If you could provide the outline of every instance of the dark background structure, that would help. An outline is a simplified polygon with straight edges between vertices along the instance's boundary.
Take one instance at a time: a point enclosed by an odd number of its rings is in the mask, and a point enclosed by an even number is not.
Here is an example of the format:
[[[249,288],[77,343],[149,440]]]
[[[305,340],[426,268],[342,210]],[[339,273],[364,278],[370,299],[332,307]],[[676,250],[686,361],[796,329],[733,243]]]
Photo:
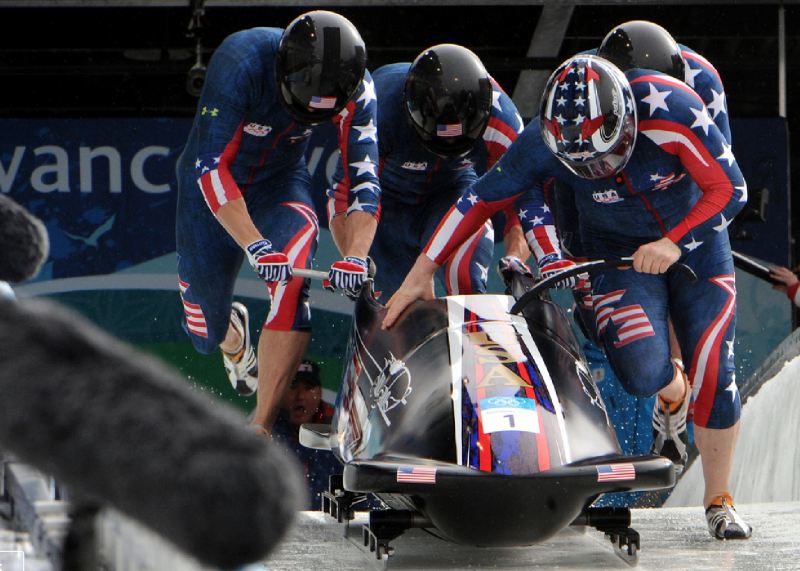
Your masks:
[[[777,117],[785,112],[790,135],[800,132],[800,0],[765,0],[749,3],[709,0],[704,2],[668,1],[559,0],[480,2],[465,0],[331,0],[323,5],[302,0],[181,0],[0,0],[0,19],[6,32],[0,40],[0,118],[153,117],[192,117],[197,100],[187,89],[188,72],[197,62],[199,40],[201,60],[205,65],[220,42],[233,31],[255,26],[284,27],[296,16],[308,10],[322,8],[338,11],[355,23],[367,43],[370,70],[392,62],[410,61],[426,47],[444,42],[464,44],[480,56],[489,71],[514,98],[524,117],[533,114],[543,80],[560,62],[577,52],[595,47],[612,26],[631,19],[647,19],[663,25],[679,41],[707,57],[718,69],[725,84],[730,115],[737,118]],[[793,227],[798,228],[800,200],[794,200]],[[795,150],[790,163],[797,168],[800,155]]]

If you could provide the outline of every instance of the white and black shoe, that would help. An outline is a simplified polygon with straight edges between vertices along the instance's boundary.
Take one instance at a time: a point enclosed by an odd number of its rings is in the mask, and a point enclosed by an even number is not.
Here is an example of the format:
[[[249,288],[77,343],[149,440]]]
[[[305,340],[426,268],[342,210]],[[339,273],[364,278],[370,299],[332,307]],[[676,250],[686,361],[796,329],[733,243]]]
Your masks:
[[[240,349],[233,354],[222,351],[224,365],[234,389],[240,394],[244,396],[252,395],[258,388],[258,361],[250,338],[249,321],[249,315],[245,306],[238,302],[233,302],[232,307],[230,321],[233,326],[241,335],[242,343]]]
[[[658,396],[655,403],[652,420],[653,442],[651,453],[670,459],[674,465],[678,475],[682,472],[686,464],[688,457],[687,447],[688,443],[687,418],[691,394],[691,388],[680,361],[674,361],[685,383],[685,393],[681,401],[676,403],[670,403]]]
[[[734,508],[731,496],[726,494],[714,499],[705,512],[708,525],[709,531],[713,537],[720,540],[739,539],[750,539],[752,532],[752,527],[738,514]]]

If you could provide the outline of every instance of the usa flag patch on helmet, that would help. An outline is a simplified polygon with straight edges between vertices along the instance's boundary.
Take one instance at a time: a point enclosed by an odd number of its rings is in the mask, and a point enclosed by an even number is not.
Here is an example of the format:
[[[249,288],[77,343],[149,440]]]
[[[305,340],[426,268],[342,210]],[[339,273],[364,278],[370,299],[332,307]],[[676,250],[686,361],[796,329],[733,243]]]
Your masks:
[[[461,136],[463,131],[462,128],[462,124],[458,123],[456,124],[437,125],[437,136],[442,137],[454,137]]]
[[[320,109],[334,109],[337,99],[334,97],[328,97],[312,96],[309,105],[311,108]]]

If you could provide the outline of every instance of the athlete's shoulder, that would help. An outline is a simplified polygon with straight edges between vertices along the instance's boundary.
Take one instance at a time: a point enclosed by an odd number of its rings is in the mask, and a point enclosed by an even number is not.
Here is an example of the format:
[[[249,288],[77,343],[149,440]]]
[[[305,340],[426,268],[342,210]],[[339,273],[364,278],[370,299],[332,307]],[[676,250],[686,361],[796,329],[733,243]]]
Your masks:
[[[632,69],[625,72],[626,77],[630,83],[634,97],[640,107],[644,104],[652,106],[669,107],[665,102],[667,97],[672,101],[679,100],[687,104],[693,102],[702,106],[703,102],[696,92],[684,82],[664,73],[642,69]]]
[[[372,75],[378,100],[379,126],[382,136],[386,137],[390,131],[400,122],[405,120],[403,109],[403,92],[406,75],[411,63],[396,63],[383,66],[374,71]]]
[[[495,124],[499,122],[506,125],[516,133],[520,133],[524,127],[524,123],[518,109],[513,101],[497,82],[492,77],[493,98],[492,103],[490,124]]]
[[[275,53],[284,30],[276,28],[259,27],[242,30],[233,33],[225,38],[217,51],[227,52],[232,54],[239,53],[247,54],[258,53]]]
[[[407,72],[410,67],[410,63],[397,63],[385,65],[372,72],[372,76],[379,99],[390,96],[399,92],[402,92]]]
[[[405,77],[411,65],[410,63],[395,63],[382,66],[374,71],[372,75],[376,80],[380,77],[382,81],[395,80],[400,76],[405,80]]]

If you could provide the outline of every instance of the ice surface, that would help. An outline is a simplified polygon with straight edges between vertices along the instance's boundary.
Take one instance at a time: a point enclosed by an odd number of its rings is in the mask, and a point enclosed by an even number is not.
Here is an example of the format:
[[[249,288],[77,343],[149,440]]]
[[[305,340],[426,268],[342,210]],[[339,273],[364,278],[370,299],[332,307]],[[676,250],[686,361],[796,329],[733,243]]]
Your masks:
[[[800,525],[800,502],[742,505],[740,510],[754,526],[754,536],[748,541],[717,541],[707,531],[702,507],[633,509],[632,527],[640,533],[642,546],[637,569],[658,571],[685,570],[749,570],[768,571],[800,568],[800,537],[796,531]],[[409,531],[391,543],[396,553],[389,558],[388,570],[450,570],[495,569],[509,570],[566,569],[631,569],[613,553],[611,545],[600,532],[590,528],[584,534],[573,528],[566,528],[549,541],[535,546],[520,548],[474,548],[447,543],[419,529]],[[361,542],[361,525],[368,520],[361,513],[351,525],[348,537],[343,536],[344,525],[320,512],[303,512],[288,538],[262,567],[272,571],[296,571],[316,569],[351,571],[382,569],[382,565]]]

